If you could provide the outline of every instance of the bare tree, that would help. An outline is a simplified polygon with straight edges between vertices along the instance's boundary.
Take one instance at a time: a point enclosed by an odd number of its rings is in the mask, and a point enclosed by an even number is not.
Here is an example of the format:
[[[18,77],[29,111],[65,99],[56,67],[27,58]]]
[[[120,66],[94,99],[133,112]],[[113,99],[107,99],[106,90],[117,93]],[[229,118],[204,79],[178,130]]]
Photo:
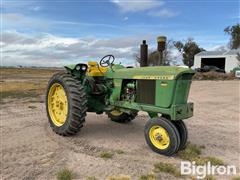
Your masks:
[[[230,41],[230,48],[232,49],[236,49],[240,48],[240,25],[238,22],[238,24],[231,26],[226,27],[224,30],[224,32],[230,35],[231,36]]]
[[[202,51],[204,51],[204,49],[199,47],[197,43],[191,38],[188,38],[187,41],[183,42],[179,41],[174,42],[174,46],[178,49],[178,51],[182,53],[183,61],[183,62],[185,65],[190,67],[193,66],[194,56],[198,53]]]
[[[163,58],[164,58],[165,65],[176,64],[176,63],[172,58],[172,51],[174,47],[175,49],[174,45],[174,41],[172,40],[168,40],[166,44],[166,49],[165,49]],[[148,56],[148,66],[156,66],[154,65],[158,64],[159,58],[159,53],[156,49],[155,51],[150,52]],[[139,64],[141,60],[140,56],[138,54],[134,54],[135,62],[135,64]]]
[[[141,58],[140,57],[136,52],[133,56],[134,56],[135,60],[135,62],[134,62],[136,67],[140,67]]]
[[[171,51],[174,46],[173,47],[173,43],[174,41],[172,40],[168,40],[166,44],[166,48],[163,53],[163,59],[165,63],[165,65],[170,65],[171,63]],[[157,65],[159,60],[159,52],[156,50],[154,51],[149,54],[148,61],[148,65],[153,66]]]
[[[240,53],[237,53],[238,66],[240,67]]]

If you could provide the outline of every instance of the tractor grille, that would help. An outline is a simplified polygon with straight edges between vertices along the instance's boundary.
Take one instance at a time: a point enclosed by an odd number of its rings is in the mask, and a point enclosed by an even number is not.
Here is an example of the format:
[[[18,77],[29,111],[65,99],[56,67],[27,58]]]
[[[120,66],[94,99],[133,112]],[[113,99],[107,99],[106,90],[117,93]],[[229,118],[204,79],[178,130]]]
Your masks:
[[[155,103],[155,89],[156,85],[155,80],[137,80],[137,95],[136,102],[146,104],[150,104],[154,105]]]

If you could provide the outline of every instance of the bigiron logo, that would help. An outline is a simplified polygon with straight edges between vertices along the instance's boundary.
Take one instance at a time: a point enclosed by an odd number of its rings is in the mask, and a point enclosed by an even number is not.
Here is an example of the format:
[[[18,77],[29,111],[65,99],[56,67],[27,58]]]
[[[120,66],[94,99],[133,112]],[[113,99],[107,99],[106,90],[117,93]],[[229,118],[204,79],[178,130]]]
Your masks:
[[[207,176],[212,175],[236,175],[237,171],[237,170],[236,166],[232,165],[227,165],[225,166],[221,165],[215,166],[217,165],[212,165],[211,162],[208,162],[204,165],[196,165],[196,163],[195,161],[191,162],[187,161],[181,161],[181,175],[191,175],[195,176],[199,179],[203,179]]]

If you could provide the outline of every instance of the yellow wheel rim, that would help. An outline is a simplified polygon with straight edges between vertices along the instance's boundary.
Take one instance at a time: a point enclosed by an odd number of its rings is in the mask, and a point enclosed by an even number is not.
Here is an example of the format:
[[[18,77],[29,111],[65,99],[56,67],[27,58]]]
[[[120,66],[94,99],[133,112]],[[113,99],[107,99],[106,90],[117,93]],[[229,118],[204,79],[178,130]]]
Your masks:
[[[113,116],[119,116],[123,114],[123,112],[116,110],[114,110],[110,112]]]
[[[67,118],[68,108],[68,100],[64,89],[63,86],[58,83],[54,83],[51,87],[48,94],[48,111],[52,121],[56,126],[62,126],[65,122]]]
[[[158,125],[156,125],[152,127],[151,128],[149,132],[149,134],[150,140],[155,147],[162,150],[167,149],[170,143],[170,140],[168,132],[162,127]]]

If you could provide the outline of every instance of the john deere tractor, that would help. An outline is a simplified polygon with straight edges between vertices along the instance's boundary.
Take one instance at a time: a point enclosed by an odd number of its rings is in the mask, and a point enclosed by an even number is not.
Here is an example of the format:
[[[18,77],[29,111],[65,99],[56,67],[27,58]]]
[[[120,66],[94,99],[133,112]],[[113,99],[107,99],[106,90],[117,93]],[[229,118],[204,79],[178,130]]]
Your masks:
[[[87,112],[94,112],[98,114],[106,113],[111,120],[119,123],[123,123],[131,121],[136,117],[139,111],[143,111],[147,112],[150,118],[145,126],[144,132],[146,141],[152,150],[160,154],[169,156],[184,148],[186,144],[188,135],[186,126],[182,120],[193,116],[193,103],[187,102],[191,81],[194,71],[187,68],[164,66],[134,68],[126,67],[120,64],[114,64],[115,59],[113,55],[106,55],[101,59],[99,64],[95,62],[82,63],[68,66],[65,66],[66,72],[53,75],[48,84],[46,99],[46,106],[48,119],[53,131],[62,136],[76,135],[83,126]]]

